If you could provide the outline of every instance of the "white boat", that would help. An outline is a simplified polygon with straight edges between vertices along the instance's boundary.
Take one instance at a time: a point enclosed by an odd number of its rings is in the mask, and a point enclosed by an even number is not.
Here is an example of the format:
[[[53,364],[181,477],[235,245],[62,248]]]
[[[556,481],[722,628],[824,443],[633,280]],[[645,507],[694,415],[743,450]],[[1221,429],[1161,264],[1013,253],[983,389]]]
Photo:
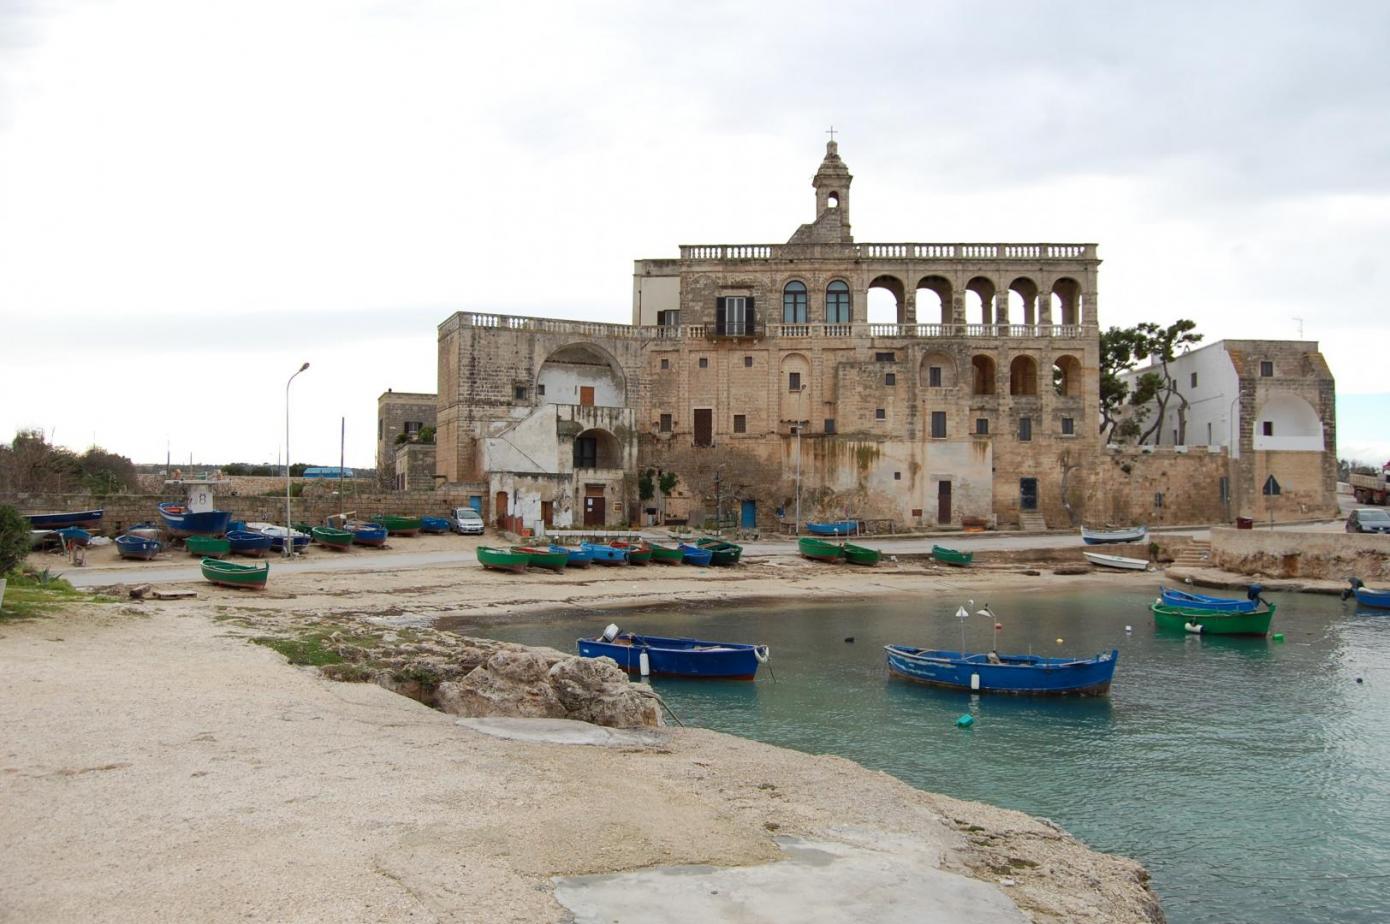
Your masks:
[[[1136,542],[1144,542],[1147,538],[1147,526],[1141,525],[1136,527],[1107,530],[1094,530],[1081,527],[1081,534],[1084,543],[1089,545]]]
[[[1144,571],[1148,569],[1150,564],[1148,560],[1089,552],[1084,552],[1084,557],[1092,564],[1103,567],[1126,570]]]

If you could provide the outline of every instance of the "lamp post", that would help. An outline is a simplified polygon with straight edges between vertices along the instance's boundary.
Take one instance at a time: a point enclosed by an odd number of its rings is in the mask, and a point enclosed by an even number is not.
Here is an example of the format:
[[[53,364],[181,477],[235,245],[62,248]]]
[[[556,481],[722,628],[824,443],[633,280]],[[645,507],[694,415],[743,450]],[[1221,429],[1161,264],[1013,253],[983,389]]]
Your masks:
[[[801,438],[801,433],[803,426],[802,414],[804,413],[803,403],[804,393],[808,386],[802,384],[798,389],[798,418],[796,424],[796,433],[797,437],[796,448],[796,498],[795,531],[798,536],[800,532],[801,483],[802,471]]]
[[[291,469],[289,444],[290,428],[289,399],[290,387],[295,377],[308,369],[310,364],[306,361],[287,381],[286,387],[285,406],[286,435],[285,444],[286,508],[286,533],[283,546],[285,559],[290,558],[293,552],[293,535],[291,505]]]

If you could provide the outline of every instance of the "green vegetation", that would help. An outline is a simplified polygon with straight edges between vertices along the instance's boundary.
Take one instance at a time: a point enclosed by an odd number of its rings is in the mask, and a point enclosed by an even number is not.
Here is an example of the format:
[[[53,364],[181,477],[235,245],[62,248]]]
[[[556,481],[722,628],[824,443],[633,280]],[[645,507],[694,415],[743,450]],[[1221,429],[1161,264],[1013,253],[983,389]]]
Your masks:
[[[0,446],[0,492],[68,492],[83,491],[98,496],[135,491],[138,487],[135,467],[130,459],[93,446],[81,455],[49,443],[42,430],[19,430],[9,446]]]
[[[1152,439],[1154,446],[1162,442],[1162,424],[1170,402],[1177,402],[1177,444],[1185,443],[1188,402],[1169,370],[1169,365],[1180,352],[1186,352],[1202,340],[1204,335],[1195,332],[1195,321],[1180,319],[1165,327],[1147,321],[1130,328],[1111,328],[1100,335],[1100,432],[1106,442],[1133,439],[1142,444]],[[1135,379],[1133,390],[1120,378],[1138,362],[1152,358],[1151,369]],[[1145,429],[1144,425],[1152,412],[1154,421]]]
[[[29,567],[21,571],[9,573],[2,607],[0,611],[0,622],[15,619],[28,619],[47,613],[65,604],[78,604],[115,602],[113,598],[85,593],[74,588],[70,583],[46,569],[40,572]]]
[[[6,575],[20,563],[29,550],[30,541],[28,521],[17,512],[14,507],[0,505],[0,576]]]
[[[311,635],[298,639],[279,638],[262,636],[251,639],[256,643],[272,649],[283,655],[291,664],[321,667],[343,663],[345,659],[335,651],[324,647],[324,635]]]

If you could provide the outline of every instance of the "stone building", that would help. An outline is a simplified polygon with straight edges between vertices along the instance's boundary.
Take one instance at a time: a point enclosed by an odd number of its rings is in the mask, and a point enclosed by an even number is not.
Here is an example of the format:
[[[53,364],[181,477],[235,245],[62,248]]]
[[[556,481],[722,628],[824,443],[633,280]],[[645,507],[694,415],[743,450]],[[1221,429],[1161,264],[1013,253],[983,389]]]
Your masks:
[[[768,527],[781,520],[856,517],[904,525],[1076,523],[1084,514],[1086,466],[1098,453],[1098,259],[1094,243],[855,243],[849,223],[851,176],[832,140],[812,181],[816,211],[785,243],[684,245],[678,258],[635,261],[631,326],[459,313],[439,327],[438,472],[446,482],[487,482],[489,518],[559,526],[631,523],[656,502],[639,500],[638,476],[648,468],[676,473],[692,517]],[[896,323],[868,324],[866,299],[873,288],[892,294]]]
[[[379,483],[384,487],[403,489],[408,487],[401,475],[405,474],[404,468],[398,474],[396,462],[398,450],[403,443],[416,441],[421,431],[427,427],[433,428],[436,424],[438,398],[436,394],[397,392],[390,389],[378,397],[378,416],[376,461]],[[421,470],[417,467],[414,487],[419,487]],[[422,457],[417,454],[412,461]]]

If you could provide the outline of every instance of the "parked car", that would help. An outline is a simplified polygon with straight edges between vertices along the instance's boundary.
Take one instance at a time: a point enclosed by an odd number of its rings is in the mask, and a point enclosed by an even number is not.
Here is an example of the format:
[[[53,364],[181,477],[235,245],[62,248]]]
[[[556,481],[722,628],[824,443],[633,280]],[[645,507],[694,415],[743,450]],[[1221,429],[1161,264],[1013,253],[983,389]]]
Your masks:
[[[1346,522],[1346,532],[1375,533],[1385,533],[1390,534],[1390,512],[1379,508],[1359,508],[1352,511],[1348,516]]]
[[[485,524],[480,514],[470,506],[454,508],[451,516],[449,517],[451,529],[461,535],[483,535],[485,530]]]

